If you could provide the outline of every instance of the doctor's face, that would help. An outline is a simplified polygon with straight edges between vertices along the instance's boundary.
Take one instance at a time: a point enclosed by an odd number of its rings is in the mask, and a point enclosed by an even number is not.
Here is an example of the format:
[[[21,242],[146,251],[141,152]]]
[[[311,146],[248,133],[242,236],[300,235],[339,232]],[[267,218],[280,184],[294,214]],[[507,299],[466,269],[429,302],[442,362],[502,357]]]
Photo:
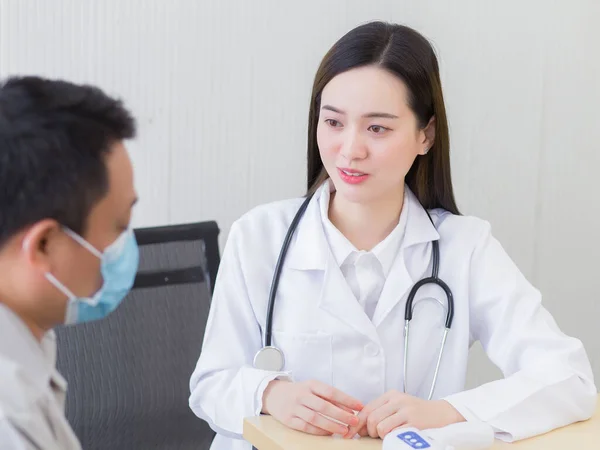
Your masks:
[[[433,142],[430,135],[433,125],[421,130],[415,115],[408,105],[408,89],[399,78],[386,70],[375,66],[367,66],[350,70],[334,77],[323,89],[317,131],[317,142],[323,163],[339,194],[349,201],[359,203],[366,203],[384,200],[402,195],[405,177],[417,156],[425,153]]]

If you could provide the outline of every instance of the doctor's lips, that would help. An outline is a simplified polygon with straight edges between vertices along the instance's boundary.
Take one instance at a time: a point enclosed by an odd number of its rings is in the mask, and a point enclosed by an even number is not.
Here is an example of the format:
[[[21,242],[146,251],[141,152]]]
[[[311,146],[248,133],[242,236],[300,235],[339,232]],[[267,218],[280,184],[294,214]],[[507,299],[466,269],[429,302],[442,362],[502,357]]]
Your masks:
[[[369,175],[358,171],[353,169],[341,168],[337,169],[341,179],[345,182],[349,184],[358,184],[366,180]]]

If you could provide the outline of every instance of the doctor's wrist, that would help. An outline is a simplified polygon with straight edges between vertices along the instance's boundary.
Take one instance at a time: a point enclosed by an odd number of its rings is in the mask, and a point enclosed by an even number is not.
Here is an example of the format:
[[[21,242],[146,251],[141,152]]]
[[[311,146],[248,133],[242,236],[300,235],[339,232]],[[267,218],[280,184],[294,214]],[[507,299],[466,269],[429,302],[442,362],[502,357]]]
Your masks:
[[[443,408],[449,424],[455,423],[466,422],[465,418],[451,403],[445,400],[439,400],[440,407]]]
[[[290,383],[286,380],[275,379],[270,381],[265,389],[263,393],[262,400],[262,408],[261,413],[266,415],[270,415],[269,408],[272,402],[273,398],[273,392],[275,391],[276,396],[278,391],[277,387],[283,383]]]

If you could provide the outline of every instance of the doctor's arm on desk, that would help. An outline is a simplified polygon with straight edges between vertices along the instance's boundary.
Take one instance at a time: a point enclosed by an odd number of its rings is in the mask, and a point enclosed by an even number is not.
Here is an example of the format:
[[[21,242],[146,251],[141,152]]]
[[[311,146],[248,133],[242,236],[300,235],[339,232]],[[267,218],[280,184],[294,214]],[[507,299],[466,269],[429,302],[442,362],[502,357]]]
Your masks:
[[[487,223],[472,256],[471,268],[470,319],[473,338],[480,341],[488,356],[502,371],[505,378],[485,384],[474,389],[452,395],[445,399],[457,409],[467,420],[474,419],[484,421],[494,428],[497,438],[508,441],[515,441],[543,433],[559,427],[590,418],[596,406],[597,393],[589,360],[581,342],[564,334],[558,327],[554,319],[542,305],[541,295],[525,278],[490,231],[490,227]]]
[[[191,394],[189,400],[190,407],[197,416],[203,419],[218,433],[234,439],[242,439],[244,418],[267,412],[290,427],[314,434],[345,433],[346,428],[324,417],[318,412],[353,424],[357,417],[349,410],[362,408],[359,402],[334,388],[315,381],[296,383],[291,382],[291,375],[285,372],[274,372],[257,369],[253,365],[254,354],[262,347],[260,327],[250,301],[238,249],[244,237],[237,224],[233,224],[222,256],[200,357],[190,381]]]
[[[263,389],[270,380],[287,375],[283,373],[271,373],[257,369],[252,366],[253,351],[260,347],[260,330],[250,303],[238,253],[238,231],[235,223],[231,228],[228,240],[223,253],[213,295],[200,357],[190,380],[190,391],[189,406],[196,415],[206,421],[217,433],[234,438],[241,438],[243,430],[243,417],[256,415],[262,407],[257,396],[258,389]]]
[[[391,391],[367,404],[359,414],[360,423],[355,427],[350,428],[347,437],[356,434],[383,437],[393,429],[402,426],[413,426],[420,429],[439,428],[466,420],[482,421],[493,427],[497,438],[508,441],[515,441],[543,433],[559,427],[590,418],[596,407],[597,393],[590,364],[581,342],[562,333],[547,310],[542,307],[540,294],[525,278],[498,242],[491,234],[489,223],[481,221],[484,227],[472,256],[469,275],[471,290],[469,297],[471,332],[474,341],[480,340],[489,357],[502,371],[506,378],[485,384],[474,389],[457,393],[440,400],[424,400],[401,392]]]

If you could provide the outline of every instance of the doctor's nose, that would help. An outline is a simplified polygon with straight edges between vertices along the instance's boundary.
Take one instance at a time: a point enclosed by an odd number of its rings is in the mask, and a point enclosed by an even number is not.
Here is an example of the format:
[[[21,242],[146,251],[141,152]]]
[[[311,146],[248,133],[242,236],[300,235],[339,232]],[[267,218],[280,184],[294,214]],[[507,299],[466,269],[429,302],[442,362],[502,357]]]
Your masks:
[[[349,132],[344,136],[342,143],[341,142],[340,154],[345,157],[349,161],[357,159],[362,159],[366,158],[367,154],[367,147],[358,134]]]

